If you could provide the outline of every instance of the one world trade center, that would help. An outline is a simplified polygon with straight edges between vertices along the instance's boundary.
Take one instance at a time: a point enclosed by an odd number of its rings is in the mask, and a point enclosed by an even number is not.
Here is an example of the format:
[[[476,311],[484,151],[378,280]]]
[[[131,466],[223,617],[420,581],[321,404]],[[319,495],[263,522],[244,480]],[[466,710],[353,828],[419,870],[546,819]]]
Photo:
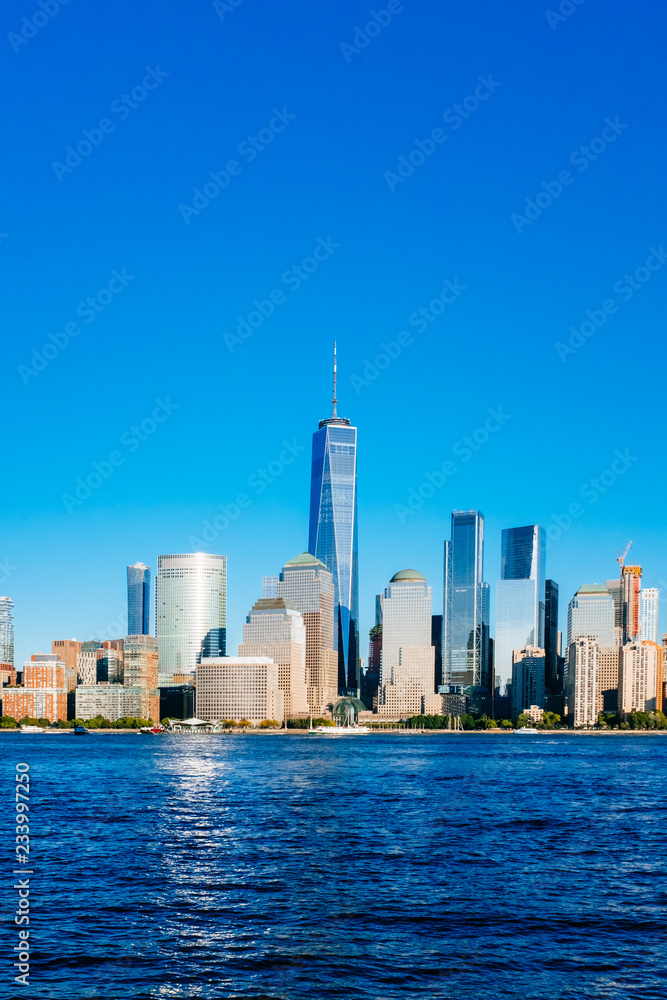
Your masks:
[[[313,435],[309,533],[308,551],[322,561],[333,575],[334,587],[334,640],[338,655],[338,678],[339,694],[358,697],[360,684],[357,516],[357,428],[352,426],[349,419],[337,416],[336,379],[336,356],[334,351],[334,388],[332,417],[319,421],[319,429]]]

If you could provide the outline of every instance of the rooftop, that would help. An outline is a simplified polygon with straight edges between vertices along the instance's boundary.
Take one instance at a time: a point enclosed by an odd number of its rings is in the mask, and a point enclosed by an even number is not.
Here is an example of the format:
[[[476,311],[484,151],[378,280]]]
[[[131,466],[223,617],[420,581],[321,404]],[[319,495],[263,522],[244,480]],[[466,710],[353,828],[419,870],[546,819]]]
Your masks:
[[[405,569],[396,573],[390,580],[391,583],[400,582],[412,582],[421,581],[426,582],[426,579],[420,572],[413,569]]]
[[[321,567],[327,569],[326,565],[320,560],[306,551],[287,562],[285,567],[296,567],[308,565],[312,565]]]

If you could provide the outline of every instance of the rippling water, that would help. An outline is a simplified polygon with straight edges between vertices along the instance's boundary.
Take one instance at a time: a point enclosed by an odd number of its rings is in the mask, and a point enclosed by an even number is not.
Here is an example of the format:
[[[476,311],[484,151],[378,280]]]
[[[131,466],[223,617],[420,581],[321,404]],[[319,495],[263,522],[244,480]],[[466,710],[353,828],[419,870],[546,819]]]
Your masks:
[[[1,734],[2,770],[13,786],[15,762],[29,762],[31,779],[32,940],[35,948],[29,989],[13,984],[12,959],[6,959],[0,995],[36,998],[227,998],[407,1000],[414,998],[658,998],[665,994],[667,739],[656,736],[579,736],[391,735],[331,741],[298,735],[140,738],[133,734],[50,735]],[[13,787],[2,812],[3,839],[13,850]],[[15,898],[10,875],[5,881],[3,912],[13,917]]]

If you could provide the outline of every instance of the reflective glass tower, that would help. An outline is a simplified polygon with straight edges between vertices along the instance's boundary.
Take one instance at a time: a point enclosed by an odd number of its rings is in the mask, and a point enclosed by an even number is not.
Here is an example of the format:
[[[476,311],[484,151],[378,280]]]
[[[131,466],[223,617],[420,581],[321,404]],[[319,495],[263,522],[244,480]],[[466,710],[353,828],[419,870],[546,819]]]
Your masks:
[[[155,621],[159,655],[159,687],[185,683],[193,674],[202,657],[226,656],[226,556],[198,552],[196,553],[158,556],[158,571],[156,579],[156,604]]]
[[[597,584],[583,585],[573,597],[568,607],[567,638],[568,646],[577,639],[585,637],[594,638],[602,648],[614,646],[615,632],[615,613],[613,597],[606,588]]]
[[[151,587],[150,578],[151,572],[150,567],[140,562],[127,567],[128,609],[128,635],[150,635],[149,618],[150,591]]]
[[[509,718],[511,713],[511,694],[513,651],[531,647],[544,647],[545,592],[545,562],[546,532],[539,524],[509,529],[503,529],[501,539],[501,578],[497,585],[496,602],[495,673],[495,697],[494,712],[497,718]]]
[[[350,420],[337,416],[336,381],[336,362],[334,354],[334,392],[332,417],[319,421],[319,428],[313,436],[309,534],[308,551],[322,561],[332,574],[334,585],[334,642],[338,655],[338,693],[358,697],[360,685],[357,517],[357,428],[350,426]]]
[[[443,658],[443,686],[464,686],[469,696],[481,702],[480,711],[490,710],[491,682],[489,667],[489,627],[490,607],[489,586],[483,580],[484,518],[480,511],[454,511],[451,516],[451,540],[445,542],[444,565],[443,622],[442,654]]]

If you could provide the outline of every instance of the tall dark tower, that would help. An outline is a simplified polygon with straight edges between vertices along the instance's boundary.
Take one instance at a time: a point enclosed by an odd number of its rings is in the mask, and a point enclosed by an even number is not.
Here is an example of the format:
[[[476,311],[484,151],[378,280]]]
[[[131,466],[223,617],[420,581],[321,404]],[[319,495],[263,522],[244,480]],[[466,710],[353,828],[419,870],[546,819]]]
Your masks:
[[[308,551],[322,561],[333,575],[335,610],[335,647],[338,653],[338,681],[340,694],[359,697],[360,681],[357,516],[357,428],[350,425],[350,420],[337,416],[337,375],[336,348],[334,344],[334,384],[332,417],[319,421],[319,429],[313,435],[309,534]]]
[[[545,654],[545,679],[547,688],[554,694],[558,693],[558,659],[559,655],[558,642],[559,587],[553,580],[547,580],[545,584],[545,628],[544,632]]]

